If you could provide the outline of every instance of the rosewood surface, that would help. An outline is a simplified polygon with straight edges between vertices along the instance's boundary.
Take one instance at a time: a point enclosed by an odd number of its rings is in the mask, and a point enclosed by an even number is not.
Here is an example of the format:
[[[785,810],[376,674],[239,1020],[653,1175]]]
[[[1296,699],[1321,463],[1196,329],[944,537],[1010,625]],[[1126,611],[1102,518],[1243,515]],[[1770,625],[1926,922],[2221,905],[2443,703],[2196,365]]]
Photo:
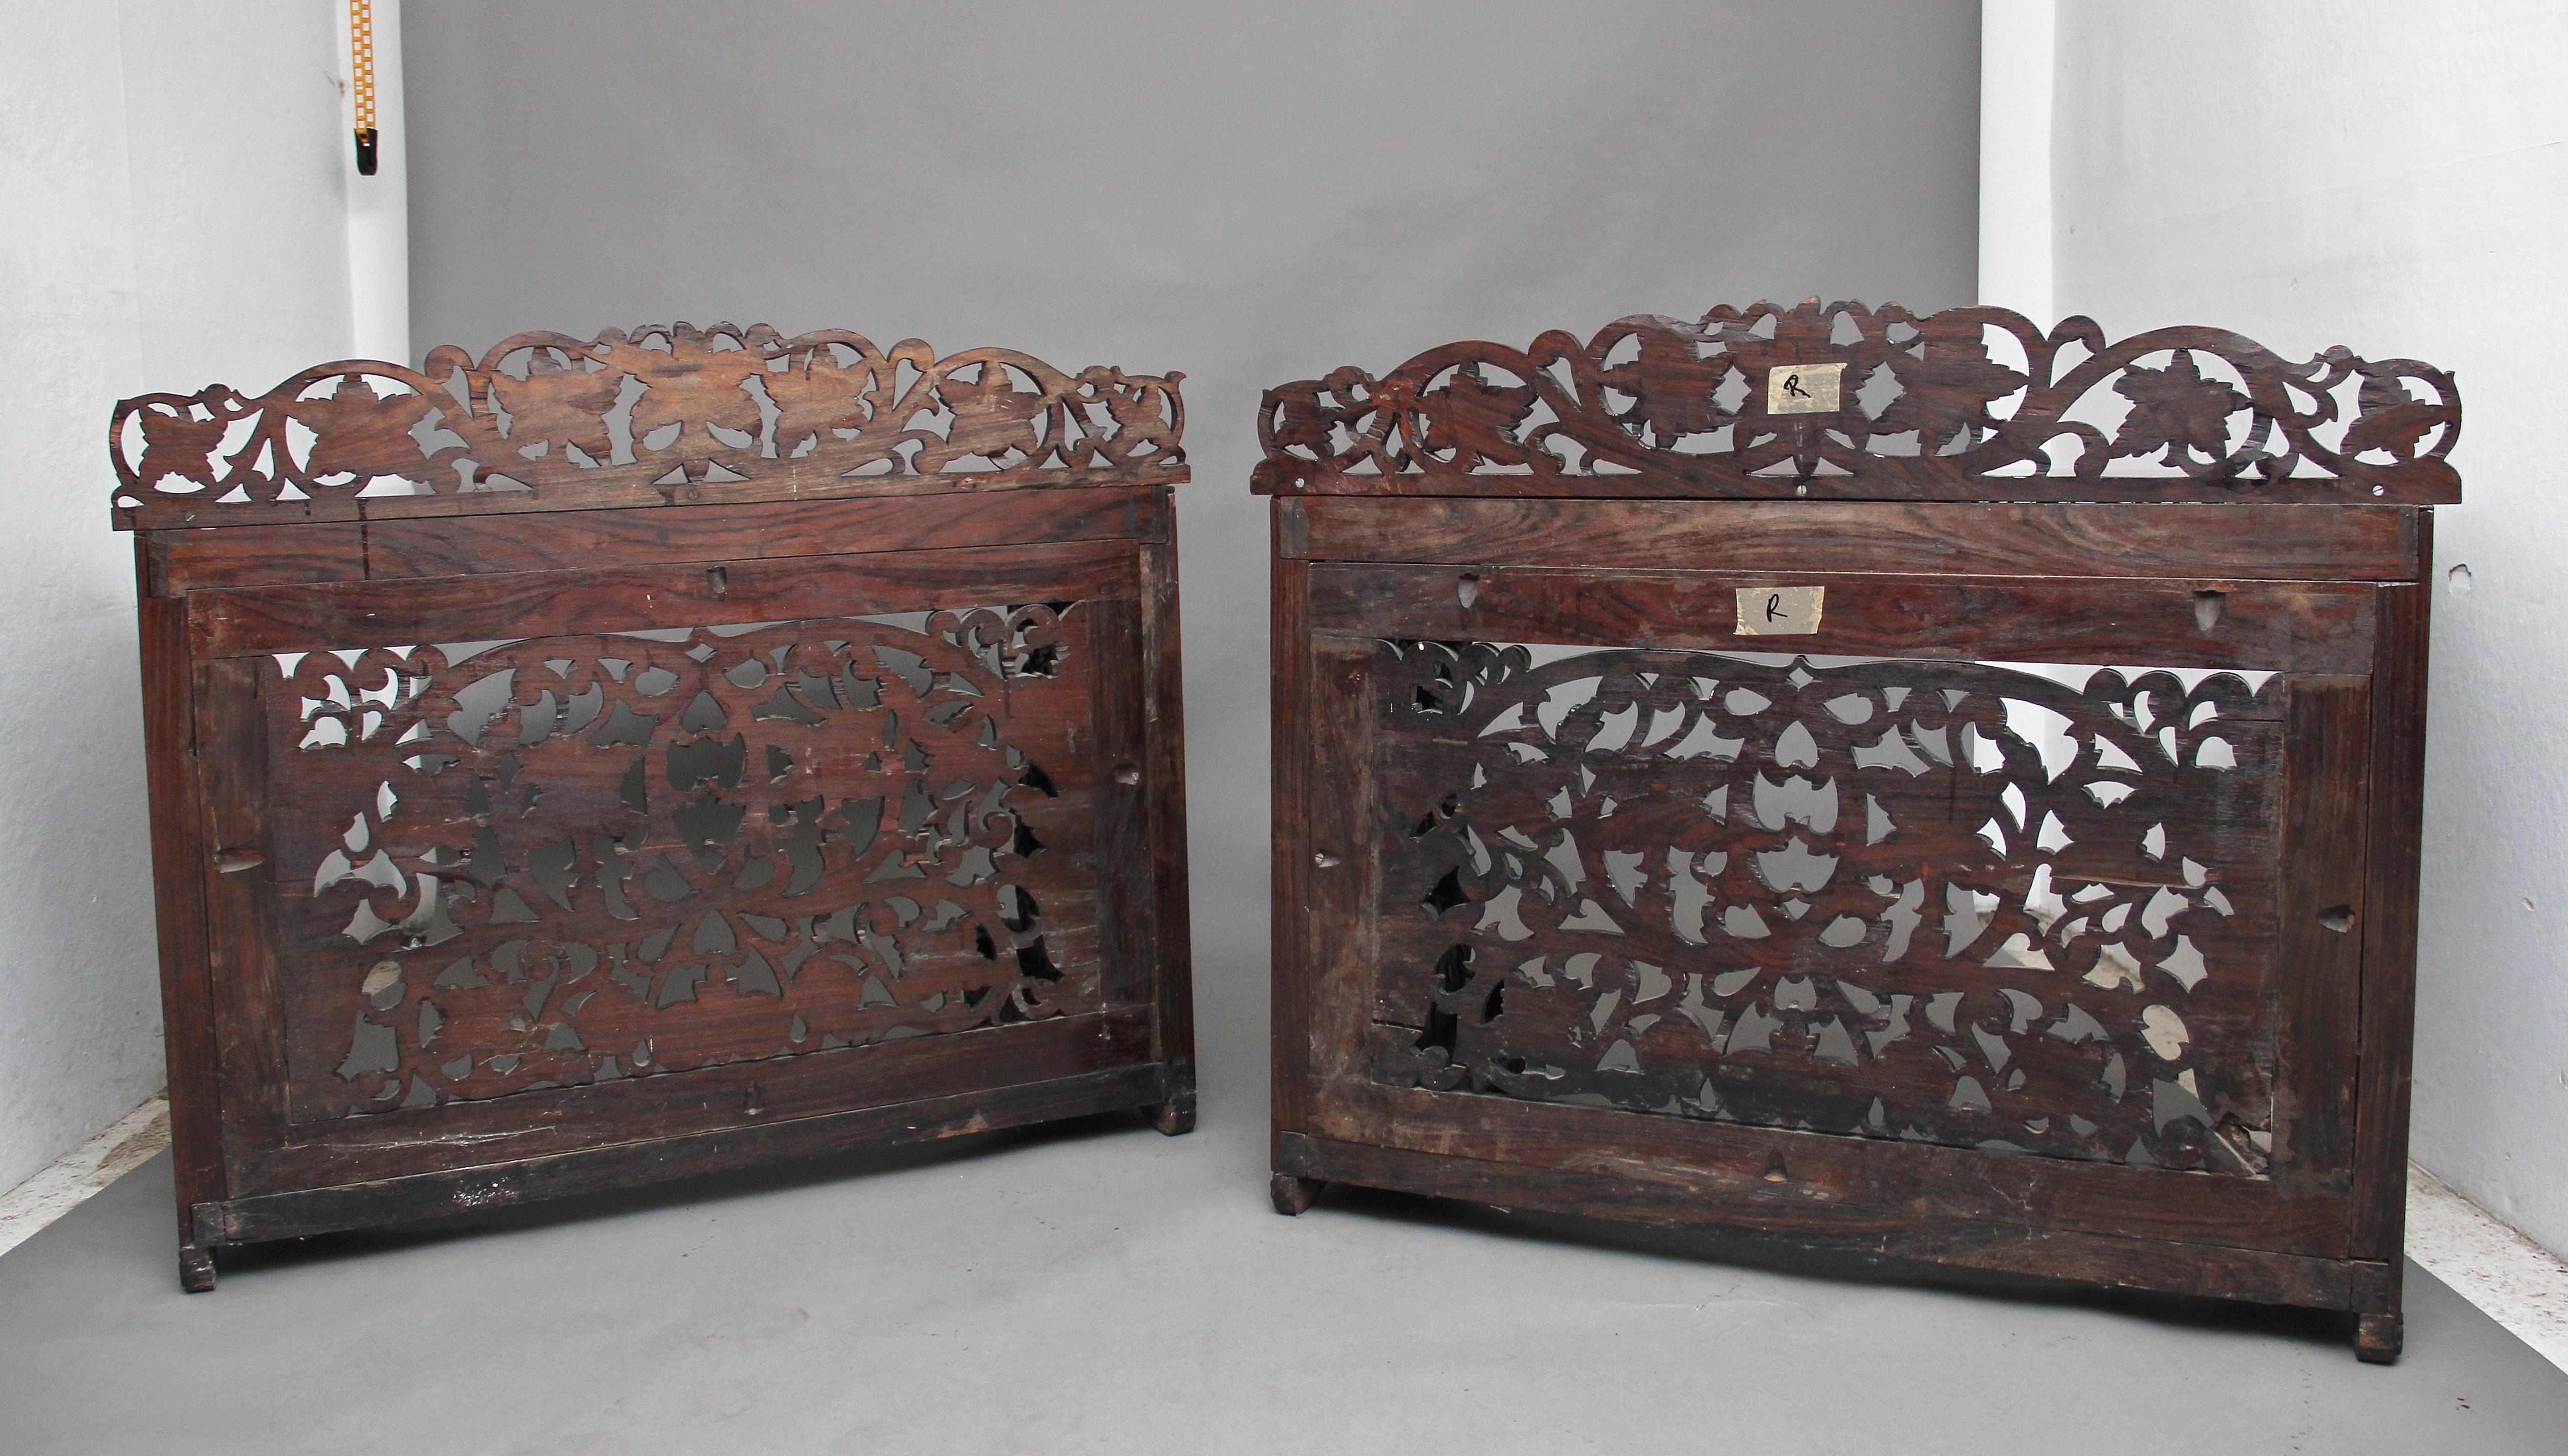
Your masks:
[[[2167,328],[2112,343],[2085,319],[2047,330],[1993,308],[1929,314],[1814,301],[1614,323],[1587,342],[1548,333],[1527,350],[1453,343],[1378,378],[1353,368],[1267,393],[1256,489],[1274,495],[1275,912],[1274,1202],[1299,1214],[1333,1181],[1634,1220],[1860,1263],[1918,1261],[2350,1311],[2365,1359],[2396,1357],[2431,505],[2457,500],[2458,395],[2440,370],[2332,350],[2299,365],[2220,330]]]
[[[593,339],[521,334],[479,359],[440,348],[421,371],[372,361],[322,365],[254,398],[223,388],[126,401],[113,416],[117,524],[135,530],[184,1284],[209,1289],[218,1248],[819,1153],[1132,1107],[1170,1134],[1193,1123],[1171,482],[1184,478],[1177,379],[1060,371],[1008,350],[938,357],[914,340],[882,351],[856,335],[675,325]]]

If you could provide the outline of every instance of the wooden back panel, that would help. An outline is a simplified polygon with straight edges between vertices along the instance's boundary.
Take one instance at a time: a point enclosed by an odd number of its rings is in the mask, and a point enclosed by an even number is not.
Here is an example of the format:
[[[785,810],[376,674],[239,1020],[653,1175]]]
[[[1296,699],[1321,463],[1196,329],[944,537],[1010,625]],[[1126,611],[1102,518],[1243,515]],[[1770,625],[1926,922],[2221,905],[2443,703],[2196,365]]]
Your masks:
[[[518,335],[481,358],[434,350],[424,371],[368,361],[317,367],[253,399],[221,387],[119,406],[117,523],[137,530],[154,722],[155,819],[165,902],[164,968],[187,1238],[218,1243],[427,1213],[572,1176],[584,1187],[816,1146],[864,1109],[976,1103],[981,1125],[1142,1101],[1191,1117],[1170,481],[1184,478],[1177,380],[1062,372],[1013,351],[878,350],[855,334],[676,326],[600,336]]]
[[[1295,1212],[1323,1178],[1993,1268],[2361,1310],[2366,1353],[2395,1349],[2430,505],[2457,500],[2458,394],[2440,370],[2332,350],[2298,365],[2225,331],[2169,328],[2110,343],[2086,319],[2047,331],[1995,308],[1927,314],[1811,300],[1544,335],[1525,351],[1456,342],[1379,376],[1351,367],[1267,393],[1255,489],[1275,496],[1277,1203]]]

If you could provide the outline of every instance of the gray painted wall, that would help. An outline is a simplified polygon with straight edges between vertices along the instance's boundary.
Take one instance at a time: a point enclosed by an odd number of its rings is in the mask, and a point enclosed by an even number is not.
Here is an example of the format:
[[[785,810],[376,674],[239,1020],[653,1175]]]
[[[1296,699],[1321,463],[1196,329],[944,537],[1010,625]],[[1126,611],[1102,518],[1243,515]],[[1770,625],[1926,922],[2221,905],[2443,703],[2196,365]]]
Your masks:
[[[1235,1107],[1262,1084],[1267,911],[1266,536],[1263,507],[1246,493],[1260,390],[1352,362],[1383,369],[1454,337],[1525,343],[1547,327],[1589,332],[1620,315],[1821,294],[1936,308],[1970,301],[1976,252],[1977,3],[1586,5],[1531,4],[759,6],[439,1],[406,13],[415,351],[542,326],[574,333],[676,319],[857,328],[884,344],[915,334],[943,350],[1004,343],[1061,365],[1184,371],[1194,484],[1181,490],[1197,968],[1208,1102]]]

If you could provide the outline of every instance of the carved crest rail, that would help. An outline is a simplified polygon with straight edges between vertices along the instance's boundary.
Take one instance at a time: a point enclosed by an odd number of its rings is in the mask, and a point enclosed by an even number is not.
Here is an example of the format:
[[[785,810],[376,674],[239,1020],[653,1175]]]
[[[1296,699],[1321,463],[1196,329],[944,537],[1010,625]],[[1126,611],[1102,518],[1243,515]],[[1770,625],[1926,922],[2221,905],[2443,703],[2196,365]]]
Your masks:
[[[1380,378],[1353,367],[1267,391],[1258,417],[1265,456],[1252,481],[1260,493],[1556,494],[1890,499],[2267,499],[2450,503],[2459,481],[2445,460],[2459,434],[2459,399],[2449,374],[2412,360],[2366,360],[2338,347],[2296,364],[2233,332],[2191,327],[2159,329],[2111,342],[2090,319],[2070,318],[2049,331],[2006,309],[1969,306],[1929,314],[1811,298],[1795,306],[1716,307],[1696,324],[1652,315],[1617,320],[1587,341],[1553,330],[1523,350],[1467,341],[1430,350]]]
[[[317,365],[252,398],[220,384],[188,396],[161,393],[121,402],[110,423],[117,524],[141,528],[603,506],[752,501],[1073,483],[1159,483],[1182,477],[1180,376],[1131,378],[1109,366],[1070,375],[1017,351],[978,348],[942,358],[916,339],[883,350],[856,333],[829,329],[787,339],[770,327],[675,325],[608,331],[588,341],[550,332],[517,334],[476,359],[453,345],[431,350],[422,369],[369,360]]]

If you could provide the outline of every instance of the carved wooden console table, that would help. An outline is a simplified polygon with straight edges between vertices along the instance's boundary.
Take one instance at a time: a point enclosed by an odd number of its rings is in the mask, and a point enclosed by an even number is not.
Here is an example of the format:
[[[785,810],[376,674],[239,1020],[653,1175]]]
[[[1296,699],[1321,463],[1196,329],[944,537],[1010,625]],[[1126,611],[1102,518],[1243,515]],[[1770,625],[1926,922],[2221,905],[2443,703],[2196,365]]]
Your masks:
[[[1523,352],[1472,342],[1432,350],[1380,380],[1351,368],[1265,396],[1255,489],[1275,496],[1275,1202],[1296,1214],[1328,1180],[1746,1236],[1766,1244],[2354,1311],[2365,1358],[2397,1353],[2432,505],[2457,501],[2458,396],[2438,370],[2334,351],[2297,365],[2225,331],[2176,327],[2110,343],[2084,318],[2045,332],[1995,308],[1935,313],[1811,302],[1615,323],[1588,343],[1552,332]]]
[[[1061,371],[1007,350],[879,349],[856,334],[679,326],[588,339],[520,334],[479,359],[441,347],[421,370],[364,361],[316,367],[253,399],[224,388],[125,401],[113,416],[117,526],[137,531],[151,789],[184,1284],[211,1287],[214,1249],[814,1153],[1142,1106],[1170,1133],[1193,1121],[1172,483],[1184,480],[1178,379]]]

